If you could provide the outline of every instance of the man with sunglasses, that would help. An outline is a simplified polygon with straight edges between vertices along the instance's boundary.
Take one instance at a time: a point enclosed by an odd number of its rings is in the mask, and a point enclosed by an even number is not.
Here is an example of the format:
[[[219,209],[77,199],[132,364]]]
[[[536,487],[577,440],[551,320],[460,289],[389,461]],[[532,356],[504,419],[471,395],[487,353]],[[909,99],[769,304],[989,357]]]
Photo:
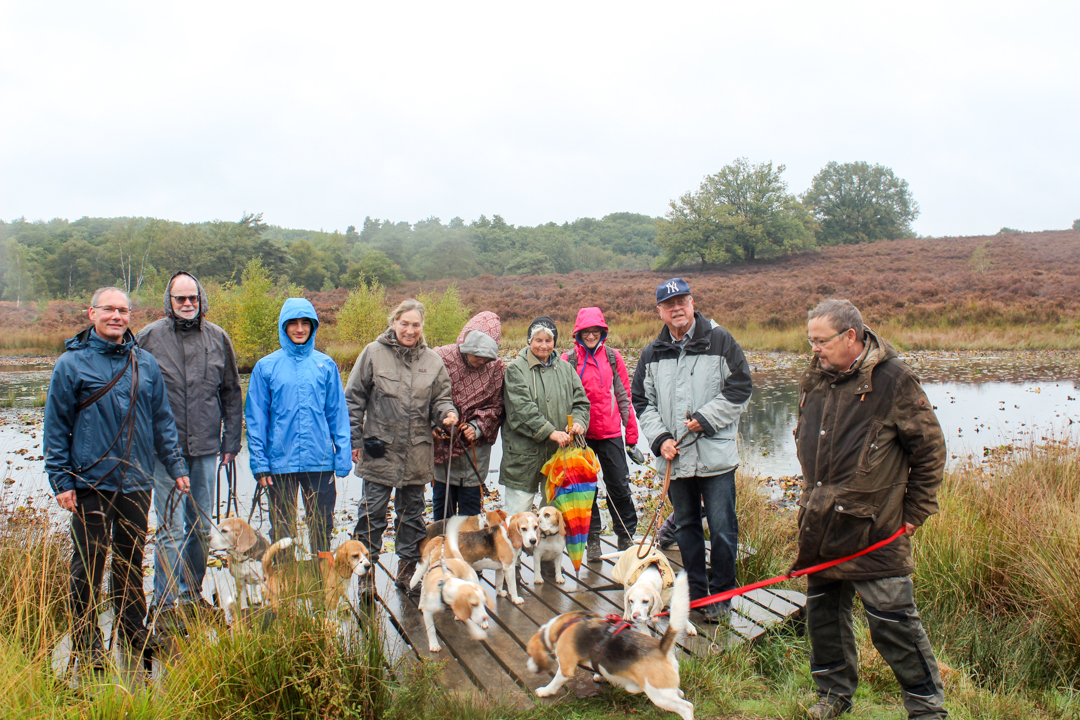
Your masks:
[[[176,423],[180,448],[190,470],[191,490],[186,496],[175,493],[166,468],[159,462],[155,468],[155,511],[157,519],[154,589],[154,614],[179,627],[184,620],[175,609],[210,611],[211,606],[201,595],[206,566],[218,462],[228,465],[240,450],[243,421],[242,393],[234,348],[225,330],[204,318],[209,308],[206,292],[196,278],[188,272],[178,272],[168,281],[164,296],[165,317],[144,327],[136,339],[140,347],[154,355],[162,371]]]
[[[94,671],[105,670],[106,656],[96,611],[108,550],[112,546],[111,590],[117,625],[130,650],[148,660],[157,644],[144,625],[145,608],[142,562],[148,524],[155,458],[164,465],[172,487],[182,494],[188,490],[187,468],[177,443],[177,433],[163,379],[155,358],[138,347],[128,327],[132,308],[126,291],[110,286],[95,292],[88,315],[93,325],[66,342],[66,350],[55,363],[45,407],[43,437],[46,471],[58,504],[72,513],[69,607],[72,618],[72,646],[82,672],[88,663]]]
[[[896,350],[864,325],[858,309],[847,300],[826,299],[808,313],[808,342],[815,355],[802,377],[796,443],[804,478],[798,516],[798,556],[792,569],[803,569],[856,553],[904,528],[900,538],[870,553],[808,576],[806,619],[811,649],[811,668],[819,699],[807,712],[812,719],[833,718],[849,711],[858,682],[858,661],[852,617],[854,594],[860,595],[873,643],[895,673],[909,718],[944,718],[943,689],[936,661],[915,605],[911,577],[913,566],[910,537],[938,507],[936,492],[942,480],[946,457],[945,440],[932,407],[912,370],[898,358]]]
[[[641,431],[648,440],[662,473],[671,465],[669,494],[674,510],[676,535],[689,580],[691,601],[735,588],[738,527],[736,512],[735,471],[739,461],[737,446],[738,421],[753,392],[750,371],[742,350],[730,333],[696,311],[689,286],[682,278],[674,278],[656,287],[657,309],[665,327],[644,350],[635,372],[631,395]],[[731,601],[703,606],[700,619],[715,623],[728,616]],[[702,506],[709,525],[711,577],[706,571],[704,531],[701,523]]]

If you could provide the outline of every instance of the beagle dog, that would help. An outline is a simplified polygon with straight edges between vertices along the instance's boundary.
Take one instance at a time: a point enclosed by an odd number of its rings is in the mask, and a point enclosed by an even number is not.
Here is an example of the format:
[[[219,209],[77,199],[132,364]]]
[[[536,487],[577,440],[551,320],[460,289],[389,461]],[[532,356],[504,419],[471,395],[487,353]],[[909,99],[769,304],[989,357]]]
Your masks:
[[[419,604],[423,614],[430,653],[437,653],[442,650],[436,635],[434,615],[445,607],[450,607],[456,621],[464,622],[471,638],[478,641],[486,639],[489,622],[487,611],[490,601],[480,584],[475,570],[460,557],[460,551],[457,545],[458,532],[463,520],[460,516],[451,519],[447,527],[445,550],[423,576]]]
[[[461,529],[461,533],[473,532],[498,525],[507,520],[507,514],[502,508],[473,516],[468,516],[467,520]],[[449,519],[444,519],[427,525],[426,537],[420,542],[419,547],[421,553],[428,542],[437,537],[445,534]]]
[[[506,523],[467,533],[460,533],[457,542],[457,550],[449,550],[447,557],[461,558],[475,570],[496,569],[495,587],[499,597],[509,597],[514,604],[521,605],[524,601],[517,591],[516,566],[523,548],[534,549],[539,541],[539,523],[536,515],[530,512],[522,512],[510,517]],[[421,560],[409,585],[414,588],[443,554],[444,539],[436,538],[427,543],[422,550]],[[450,522],[460,519],[459,526],[467,519],[456,515]],[[502,590],[504,581],[507,589]]]
[[[227,553],[227,565],[236,585],[238,595],[246,598],[248,607],[261,601],[261,597],[256,598],[256,592],[263,586],[262,559],[270,545],[269,540],[256,530],[246,521],[238,517],[228,517],[218,525],[211,523],[211,532],[209,542],[209,549],[215,551],[223,551]],[[231,604],[232,600],[228,599],[225,604]]]
[[[535,561],[534,574],[534,584],[544,584],[541,574],[540,561],[554,561],[555,583],[560,584],[565,583],[562,566],[562,556],[566,547],[566,523],[563,514],[553,506],[545,506],[538,511],[539,531],[540,538],[536,548],[532,554]]]
[[[663,636],[658,639],[634,630],[616,616],[606,617],[580,611],[562,614],[545,623],[530,640],[527,647],[529,669],[538,672],[549,669],[552,653],[557,661],[554,678],[549,684],[536,690],[537,696],[548,697],[556,693],[575,673],[577,666],[582,665],[589,667],[609,682],[633,694],[644,692],[657,707],[679,714],[683,720],[693,720],[693,705],[685,699],[679,685],[679,664],[675,654],[675,644],[687,627],[690,603],[688,581],[686,573],[680,573],[675,584],[669,625]]]
[[[325,605],[328,611],[335,610],[341,598],[347,595],[352,576],[362,577],[370,571],[372,566],[367,549],[363,543],[357,540],[350,539],[342,543],[333,554],[327,553],[319,553],[323,574],[325,593]]]
[[[612,571],[612,579],[624,585],[624,620],[640,625],[655,625],[655,620],[653,616],[661,612],[671,598],[676,575],[667,557],[655,546],[639,559],[639,547],[635,544],[626,550],[602,555],[601,559],[616,561]],[[696,636],[697,631],[693,624],[688,624],[686,634]]]

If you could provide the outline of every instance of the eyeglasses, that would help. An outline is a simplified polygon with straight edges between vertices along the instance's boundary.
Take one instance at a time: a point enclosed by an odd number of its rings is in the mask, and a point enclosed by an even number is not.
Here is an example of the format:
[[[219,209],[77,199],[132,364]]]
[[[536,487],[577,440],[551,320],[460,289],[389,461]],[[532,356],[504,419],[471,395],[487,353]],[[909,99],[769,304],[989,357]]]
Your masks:
[[[601,328],[588,328],[580,331],[580,333],[583,337],[586,336],[600,336],[603,332]]]
[[[115,313],[119,314],[121,316],[128,316],[131,312],[130,308],[124,307],[115,307],[105,305],[107,306],[92,306],[93,308],[98,310],[102,313],[108,315]]]
[[[682,307],[688,304],[691,300],[691,295],[682,295],[671,298],[659,303],[659,307],[660,307],[666,310],[671,310],[677,307]]]
[[[807,338],[807,341],[811,348],[818,347],[823,347],[831,341],[841,335],[847,332],[847,328],[827,338],[822,340]]]
[[[190,304],[194,305],[198,304],[199,296],[197,295],[183,295],[179,296],[175,295],[171,295],[171,298],[179,304],[182,305],[190,303]]]

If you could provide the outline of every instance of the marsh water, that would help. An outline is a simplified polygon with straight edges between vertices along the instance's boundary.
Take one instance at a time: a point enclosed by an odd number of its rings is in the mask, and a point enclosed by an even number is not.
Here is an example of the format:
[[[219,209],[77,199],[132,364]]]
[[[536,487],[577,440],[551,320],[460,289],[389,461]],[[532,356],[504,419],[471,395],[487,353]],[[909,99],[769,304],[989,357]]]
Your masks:
[[[983,455],[1001,446],[1034,443],[1067,437],[1080,441],[1080,354],[1064,352],[1015,352],[995,354],[955,352],[951,353],[919,353],[904,357],[920,376],[945,433],[952,463]],[[792,434],[797,416],[797,378],[807,362],[807,356],[760,353],[748,353],[755,385],[751,402],[740,423],[740,452],[744,469],[774,480],[800,474]],[[47,387],[51,370],[48,365],[0,366],[0,399],[15,406],[0,411],[0,479],[4,501],[11,505],[50,503],[42,459],[41,434],[42,410],[34,404]],[[337,523],[343,533],[351,527],[363,481],[352,475],[339,481]],[[254,489],[245,447],[237,461],[240,505],[246,514]],[[494,447],[488,487],[496,488],[501,446]],[[642,451],[649,452],[642,440]]]

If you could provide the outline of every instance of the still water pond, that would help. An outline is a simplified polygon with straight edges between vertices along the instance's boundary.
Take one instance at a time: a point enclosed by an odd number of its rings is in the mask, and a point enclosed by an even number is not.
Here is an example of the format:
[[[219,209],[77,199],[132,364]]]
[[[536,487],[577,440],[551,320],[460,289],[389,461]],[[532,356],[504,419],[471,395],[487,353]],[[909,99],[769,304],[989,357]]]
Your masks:
[[[1080,353],[1001,353],[997,354],[947,353],[921,353],[905,358],[917,370],[944,429],[952,461],[983,454],[987,448],[1067,436],[1080,441]],[[797,416],[798,391],[796,382],[807,361],[805,357],[751,352],[749,356],[755,387],[749,408],[740,421],[740,449],[744,468],[766,477],[792,476],[799,473],[792,434]],[[33,407],[36,397],[47,385],[51,368],[0,366],[0,400],[14,398],[15,408],[0,410],[0,477],[5,501],[22,502],[28,497],[42,497],[48,490],[41,458],[41,410]],[[349,526],[363,482],[353,475],[338,481],[338,525]],[[245,513],[255,491],[245,447],[237,461],[239,497]],[[488,486],[495,488],[501,447],[495,446]]]

